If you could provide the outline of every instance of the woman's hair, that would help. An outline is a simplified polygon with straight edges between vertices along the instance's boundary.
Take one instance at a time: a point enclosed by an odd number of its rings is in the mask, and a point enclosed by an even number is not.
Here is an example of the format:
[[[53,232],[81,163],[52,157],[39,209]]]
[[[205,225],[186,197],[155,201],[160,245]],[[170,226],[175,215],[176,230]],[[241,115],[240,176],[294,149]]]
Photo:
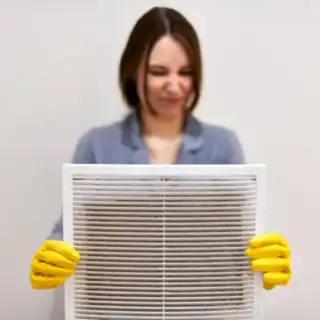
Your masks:
[[[146,57],[146,64],[148,63],[150,52],[157,41],[162,37],[169,34],[183,45],[188,55],[193,79],[193,83],[194,95],[191,106],[187,107],[189,112],[193,111],[198,101],[200,96],[202,77],[202,66],[201,53],[199,41],[196,31],[188,20],[180,13],[174,9],[163,7],[154,7],[141,16],[134,26],[128,39],[120,60],[119,75],[120,88],[124,99],[127,105],[133,110],[137,110],[140,104],[136,80],[138,68],[143,58]],[[146,78],[146,74],[143,76]]]

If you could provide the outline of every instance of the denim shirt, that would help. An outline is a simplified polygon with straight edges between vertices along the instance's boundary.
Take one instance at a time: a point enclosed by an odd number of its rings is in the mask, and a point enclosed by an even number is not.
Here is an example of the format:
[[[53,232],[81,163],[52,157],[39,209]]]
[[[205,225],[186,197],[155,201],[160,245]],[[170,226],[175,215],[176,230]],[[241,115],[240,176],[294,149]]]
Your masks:
[[[148,154],[147,149],[140,134],[139,123],[135,114],[131,113],[121,121],[110,125],[95,127],[86,132],[79,140],[75,149],[72,163],[81,164],[148,164]],[[179,152],[175,164],[194,164],[198,165],[217,164],[223,165],[234,164],[243,164],[245,161],[242,148],[236,134],[231,130],[222,126],[205,124],[192,116],[189,116],[186,121],[185,128]],[[48,239],[63,240],[63,220],[62,215],[55,224]]]

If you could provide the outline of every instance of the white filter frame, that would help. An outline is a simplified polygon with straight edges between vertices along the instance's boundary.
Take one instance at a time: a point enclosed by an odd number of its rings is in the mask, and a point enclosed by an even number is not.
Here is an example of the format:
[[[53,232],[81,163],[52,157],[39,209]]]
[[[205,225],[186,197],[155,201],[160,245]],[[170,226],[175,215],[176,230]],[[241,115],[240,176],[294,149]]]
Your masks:
[[[256,203],[256,213],[257,217],[256,222],[255,234],[261,234],[265,232],[264,228],[266,211],[266,166],[262,164],[247,165],[132,165],[86,164],[64,164],[62,168],[63,220],[63,240],[72,245],[73,245],[73,205],[72,180],[75,175],[98,175],[100,174],[117,177],[126,175],[127,177],[134,176],[144,177],[151,176],[159,176],[159,178],[178,177],[193,177],[224,176],[228,175],[241,176],[247,176],[251,175],[256,177],[257,194]],[[74,320],[74,282],[73,277],[69,277],[64,286],[65,316],[65,320]],[[254,314],[252,320],[263,320],[262,295],[263,291],[261,275],[256,272],[254,282],[255,286],[254,293],[255,297]]]

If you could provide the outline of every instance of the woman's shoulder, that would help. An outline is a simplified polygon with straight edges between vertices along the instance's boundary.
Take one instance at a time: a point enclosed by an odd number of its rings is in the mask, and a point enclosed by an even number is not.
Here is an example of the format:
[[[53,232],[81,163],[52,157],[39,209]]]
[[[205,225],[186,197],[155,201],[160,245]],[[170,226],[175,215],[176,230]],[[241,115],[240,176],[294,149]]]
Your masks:
[[[97,126],[93,126],[80,136],[77,142],[73,157],[73,163],[97,163],[101,162],[100,158],[108,158],[108,155],[112,153],[117,153],[117,149],[121,144],[121,139],[123,135],[123,129],[122,122],[115,122],[110,124]]]
[[[207,142],[212,141],[216,141],[216,143],[225,143],[229,141],[236,140],[234,139],[238,140],[238,136],[236,132],[233,129],[223,125],[214,124],[210,124],[205,122],[201,122],[203,135],[204,138]]]
[[[120,136],[122,131],[121,127],[121,122],[114,122],[114,123],[103,125],[98,126],[94,126],[89,129],[80,136],[79,141],[83,141],[87,143],[89,142],[92,143],[97,143],[99,144],[101,142],[105,143],[111,141],[115,141],[115,139],[119,139]]]
[[[226,126],[215,124],[211,124],[204,122],[200,122],[202,127],[203,147],[205,149],[211,150],[212,157],[216,159],[216,158],[223,159],[222,163],[229,164],[241,164],[245,162],[244,152],[239,138],[237,133],[232,129]]]

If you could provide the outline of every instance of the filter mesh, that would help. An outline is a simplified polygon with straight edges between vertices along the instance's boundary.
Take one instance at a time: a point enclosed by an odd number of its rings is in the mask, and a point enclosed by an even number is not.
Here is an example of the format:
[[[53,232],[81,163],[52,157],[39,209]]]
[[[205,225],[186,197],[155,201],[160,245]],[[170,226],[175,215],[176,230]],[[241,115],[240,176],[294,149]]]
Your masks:
[[[80,254],[81,258],[72,281],[73,299],[73,319],[172,320],[232,319],[237,320],[253,319],[255,304],[255,281],[244,252],[248,244],[248,239],[255,235],[256,227],[257,203],[257,181],[255,175],[221,175],[216,177],[178,176],[164,178],[157,175],[144,176],[132,175],[116,176],[90,173],[72,175],[72,238],[73,244]]]

